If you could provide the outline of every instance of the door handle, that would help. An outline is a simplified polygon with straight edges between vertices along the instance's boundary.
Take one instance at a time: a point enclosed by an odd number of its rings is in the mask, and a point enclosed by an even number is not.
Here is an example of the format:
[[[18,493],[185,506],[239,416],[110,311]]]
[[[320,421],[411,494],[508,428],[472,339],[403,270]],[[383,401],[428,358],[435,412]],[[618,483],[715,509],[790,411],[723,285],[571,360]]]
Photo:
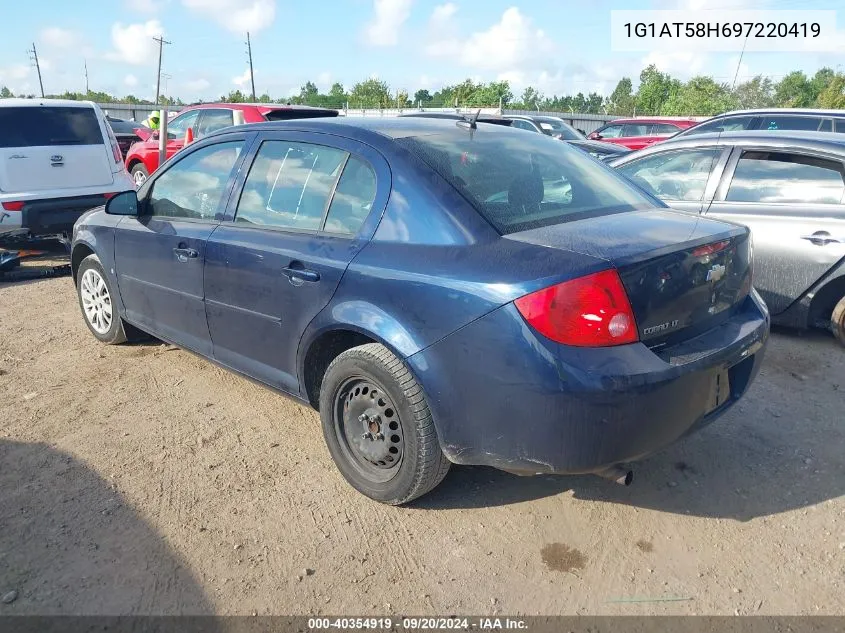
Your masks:
[[[186,262],[190,259],[197,258],[199,254],[197,250],[191,248],[187,248],[179,246],[181,247],[174,248],[173,251],[180,262]]]
[[[833,237],[827,231],[820,231],[809,235],[801,236],[801,239],[810,241],[817,245],[826,245],[830,243],[839,243],[843,241]]]
[[[292,261],[289,266],[282,269],[283,274],[287,276],[292,284],[300,284],[303,282],[318,282],[320,279],[320,275],[317,271],[305,269],[303,264],[298,261]]]

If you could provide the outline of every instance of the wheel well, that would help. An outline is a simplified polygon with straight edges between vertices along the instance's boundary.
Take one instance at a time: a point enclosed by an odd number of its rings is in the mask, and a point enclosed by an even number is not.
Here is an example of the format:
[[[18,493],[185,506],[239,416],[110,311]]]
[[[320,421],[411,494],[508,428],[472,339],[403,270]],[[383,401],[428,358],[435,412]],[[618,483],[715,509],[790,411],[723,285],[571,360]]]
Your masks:
[[[845,276],[842,276],[826,284],[813,298],[810,307],[808,315],[808,326],[811,327],[822,324],[829,325],[832,312],[837,303],[845,296]]]
[[[334,330],[323,334],[313,341],[306,354],[304,365],[304,381],[307,398],[314,409],[319,409],[320,391],[322,380],[329,365],[337,356],[351,348],[370,343],[378,342],[362,334],[347,330]]]
[[[84,244],[78,244],[73,250],[71,260],[71,268],[73,281],[76,283],[77,273],[79,266],[84,259],[90,255],[94,254],[93,250]]]
[[[142,163],[143,161],[139,159],[135,158],[130,161],[127,167],[127,170],[130,171],[137,165]]]

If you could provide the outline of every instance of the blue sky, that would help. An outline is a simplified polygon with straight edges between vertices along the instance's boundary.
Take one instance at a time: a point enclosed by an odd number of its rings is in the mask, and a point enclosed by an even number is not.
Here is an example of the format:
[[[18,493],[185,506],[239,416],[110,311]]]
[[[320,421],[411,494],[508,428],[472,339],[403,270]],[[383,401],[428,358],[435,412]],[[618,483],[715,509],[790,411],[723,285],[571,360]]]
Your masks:
[[[248,89],[245,31],[252,33],[257,92],[279,97],[297,92],[301,84],[311,79],[324,91],[336,80],[349,87],[355,82],[374,75],[387,81],[393,89],[431,89],[469,77],[479,80],[509,79],[516,93],[530,83],[547,95],[594,91],[609,93],[624,74],[636,81],[641,68],[650,62],[683,79],[695,74],[709,74],[730,83],[737,68],[738,53],[701,53],[683,49],[666,53],[615,53],[610,50],[610,10],[615,9],[712,9],[714,17],[722,9],[839,9],[838,26],[843,44],[836,53],[746,53],[740,66],[739,81],[761,72],[777,79],[794,68],[810,73],[825,65],[845,71],[845,5],[839,0],[502,0],[138,0],[50,0],[46,2],[13,2],[14,9],[5,8],[3,35],[0,39],[0,82],[15,92],[38,92],[37,78],[25,51],[36,42],[47,93],[85,89],[83,66],[87,62],[91,90],[150,97],[154,96],[157,48],[151,37],[162,34],[173,43],[164,49],[163,72],[169,75],[161,90],[187,100],[216,98],[234,88]]]

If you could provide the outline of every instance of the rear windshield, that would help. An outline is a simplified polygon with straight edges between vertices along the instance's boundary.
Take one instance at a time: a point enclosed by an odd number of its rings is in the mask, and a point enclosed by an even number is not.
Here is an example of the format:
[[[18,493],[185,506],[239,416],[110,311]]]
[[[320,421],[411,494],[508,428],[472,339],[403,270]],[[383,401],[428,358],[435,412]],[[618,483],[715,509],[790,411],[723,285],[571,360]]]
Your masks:
[[[338,117],[338,112],[334,110],[308,110],[291,108],[272,110],[263,115],[266,120],[271,121],[280,121],[296,119],[305,119],[325,117]]]
[[[464,195],[464,196],[502,235],[582,218],[654,207],[656,203],[608,168],[578,149],[542,134],[526,134],[517,130],[492,127],[471,132],[447,133],[396,139],[398,143],[419,157]]]
[[[55,107],[27,106],[23,107],[0,107],[0,147],[6,148],[63,145],[103,145],[104,139],[94,109],[90,107]]]

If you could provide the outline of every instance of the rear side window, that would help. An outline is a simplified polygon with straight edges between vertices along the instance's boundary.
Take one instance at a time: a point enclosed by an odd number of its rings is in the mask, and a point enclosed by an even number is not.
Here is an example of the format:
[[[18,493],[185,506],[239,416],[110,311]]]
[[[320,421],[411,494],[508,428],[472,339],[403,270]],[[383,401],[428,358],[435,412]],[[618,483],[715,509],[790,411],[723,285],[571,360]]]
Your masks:
[[[688,129],[683,134],[688,135],[712,132],[720,132],[741,131],[751,129],[754,121],[754,116],[737,116],[733,117],[725,117],[710,121],[705,122]]]
[[[620,166],[618,170],[651,194],[668,201],[698,201],[702,200],[710,174],[722,150],[714,149],[683,150],[671,151],[649,156]]]
[[[819,117],[791,116],[769,116],[763,118],[759,129],[764,130],[781,130],[804,131],[817,131],[822,121]]]
[[[397,143],[414,153],[451,184],[502,234],[506,234],[576,219],[654,206],[653,202],[637,188],[605,166],[592,159],[582,151],[543,134],[526,135],[499,127],[471,132],[456,128],[454,132],[396,139]]]
[[[836,119],[835,122],[835,131],[838,133],[845,133],[845,119]]]
[[[679,128],[671,124],[663,123],[657,123],[659,124],[654,124],[652,132],[654,134],[674,134],[678,132]]]
[[[373,170],[366,162],[352,155],[347,162],[337,186],[329,209],[324,229],[326,232],[348,234],[355,234],[361,226],[371,210],[376,192],[376,178]]]
[[[333,191],[348,157],[347,152],[331,147],[284,141],[265,141],[260,148],[246,180],[236,213],[235,222],[260,226],[316,231],[320,228]]]
[[[233,111],[228,109],[208,109],[201,111],[199,118],[197,137],[201,137],[234,124]]]
[[[598,132],[602,137],[609,138],[617,138],[622,136],[622,125],[612,125],[598,131]]]
[[[725,200],[736,202],[828,204],[837,204],[841,202],[845,193],[844,169],[841,163],[809,156],[770,152],[745,152],[738,162]]]
[[[623,129],[622,137],[626,137],[647,136],[650,132],[651,124],[626,124]]]
[[[104,145],[104,139],[94,108],[88,107],[24,106],[26,107],[0,107],[0,147],[7,148],[64,145]]]

